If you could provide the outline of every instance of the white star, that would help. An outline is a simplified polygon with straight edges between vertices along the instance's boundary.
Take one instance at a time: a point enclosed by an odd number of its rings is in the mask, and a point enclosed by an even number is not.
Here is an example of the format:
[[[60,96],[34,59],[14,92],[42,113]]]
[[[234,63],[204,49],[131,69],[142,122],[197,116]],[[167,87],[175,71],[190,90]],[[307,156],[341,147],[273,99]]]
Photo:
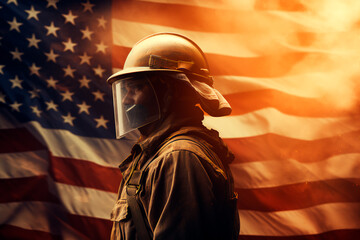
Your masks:
[[[16,18],[14,17],[12,22],[8,21],[8,22],[10,26],[10,31],[13,30],[17,30],[15,31],[20,32],[20,31],[19,27],[24,24],[20,22],[17,22]]]
[[[100,118],[95,118],[95,120],[97,123],[96,128],[98,128],[102,126],[103,127],[106,129],[107,129],[107,125],[106,125],[108,121],[109,120],[104,119],[103,115],[102,114]]]
[[[7,4],[12,3],[13,3],[17,6],[18,5],[17,0],[8,0],[7,3]]]
[[[57,8],[56,3],[60,2],[58,1],[60,0],[47,0],[48,3],[46,7],[49,8],[51,6],[55,8],[56,10]]]
[[[21,89],[23,89],[22,84],[21,86],[21,82],[24,80],[20,80],[17,75],[16,75],[14,79],[12,79],[8,80],[12,83],[12,87],[10,88],[15,88],[17,87]]]
[[[90,0],[86,0],[88,1],[86,3],[81,3],[84,7],[84,11],[83,9],[84,12],[88,11],[92,13],[93,12],[92,7],[94,7],[94,4],[91,4],[89,1]]]
[[[56,38],[57,36],[56,30],[57,31],[61,28],[54,26],[54,22],[50,22],[52,23],[48,26],[45,26],[46,30],[47,28],[47,32],[46,36],[51,35],[49,34],[53,34]]]
[[[76,118],[70,115],[72,114],[68,113],[66,116],[62,115],[63,120],[64,118],[64,123],[68,123],[72,126],[73,126],[73,122]]]
[[[105,20],[103,16],[102,17],[97,19],[98,21],[98,27],[103,27],[105,29],[106,28],[105,25],[107,21]]]
[[[48,88],[52,87],[52,88],[56,89],[56,85],[58,81],[53,79],[52,75],[50,78],[46,80],[47,82],[47,86]]]
[[[59,111],[57,109],[58,105],[56,104],[51,100],[52,101],[46,102],[44,103],[47,105],[47,109],[45,110],[49,110],[53,109],[55,111]]]
[[[21,56],[22,55],[25,53],[19,52],[17,48],[15,48],[15,51],[10,51],[10,52],[13,56],[12,60],[13,58],[13,60],[18,59],[20,61],[22,61]]]
[[[105,55],[106,51],[106,48],[108,48],[107,44],[106,46],[101,40],[101,43],[97,44],[95,44],[97,48],[96,52],[103,52]]]
[[[42,41],[40,39],[36,39],[35,34],[32,34],[32,38],[27,38],[27,39],[29,42],[28,48],[29,47],[33,46],[38,49],[39,48],[38,43],[38,42]]]
[[[58,55],[60,54],[55,54],[52,48],[49,53],[45,53],[45,54],[47,57],[47,61],[54,61],[52,62],[56,63],[56,57],[60,56]]]
[[[101,67],[99,64],[97,68],[93,68],[94,71],[96,75],[99,75],[97,76],[102,77],[103,73],[105,70],[106,69],[101,68]]]
[[[80,64],[87,63],[89,66],[90,64],[90,60],[92,57],[87,55],[87,54],[85,51],[84,54],[81,56],[79,56],[81,60]]]
[[[36,98],[40,98],[39,97],[40,90],[39,89],[36,89],[28,91],[29,92],[31,96],[30,95],[30,99]]]
[[[3,69],[5,66],[6,65],[0,65],[0,73],[3,74],[4,74]]]
[[[24,11],[28,13],[28,18],[27,18],[28,20],[32,18],[36,19],[38,22],[39,20],[37,15],[41,12],[40,11],[36,11],[32,5],[30,10],[26,10]]]
[[[5,99],[6,95],[1,92],[0,93],[0,102],[5,103],[6,103],[6,100]]]
[[[96,100],[94,101],[99,100],[104,102],[104,95],[106,95],[98,90],[96,92],[92,92],[93,96],[94,94],[95,99]]]
[[[74,94],[74,93],[67,90],[63,93],[59,93],[61,94],[63,98],[62,101],[67,101],[65,100],[73,101],[72,97]]]
[[[41,68],[36,66],[34,62],[29,68],[30,72],[30,75],[35,75],[40,76],[39,71]]]
[[[72,52],[74,52],[74,47],[78,44],[71,42],[73,41],[69,38],[67,42],[61,42],[63,43],[65,47],[64,51],[68,50]]]
[[[41,117],[40,116],[42,112],[43,111],[39,110],[37,106],[30,106],[30,108],[31,108],[33,113],[35,113],[37,117]]]
[[[93,33],[93,31],[90,31],[87,25],[86,28],[84,30],[80,30],[82,33],[83,34],[82,39],[88,38],[87,39],[91,40],[91,36]]]
[[[83,87],[85,87],[89,89],[89,82],[92,80],[87,79],[85,75],[83,75],[83,78],[79,80],[80,84],[80,88]]]
[[[77,104],[77,105],[79,108],[79,114],[83,112],[84,112],[89,115],[90,114],[89,112],[89,108],[91,108],[91,106],[86,104],[84,100],[82,103],[83,104]]]
[[[62,17],[63,15],[65,19],[65,23],[69,22],[74,25],[75,25],[75,20],[78,16],[72,14],[71,10],[68,11],[70,12],[66,15],[67,14],[62,14]]]
[[[71,65],[67,65],[67,67],[62,69],[64,70],[64,73],[65,71],[64,77],[69,76],[73,78],[74,76],[75,69],[73,69],[69,66]]]
[[[22,103],[18,103],[16,100],[13,104],[10,104],[11,108],[15,111],[20,112],[20,108],[19,110],[20,106],[24,105]]]

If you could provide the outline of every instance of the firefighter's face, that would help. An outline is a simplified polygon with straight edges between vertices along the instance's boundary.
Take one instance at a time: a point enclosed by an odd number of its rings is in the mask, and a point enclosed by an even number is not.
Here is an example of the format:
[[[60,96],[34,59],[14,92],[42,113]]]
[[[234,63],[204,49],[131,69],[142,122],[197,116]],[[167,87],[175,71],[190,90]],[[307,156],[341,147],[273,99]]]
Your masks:
[[[133,81],[129,81],[125,82],[123,92],[124,90],[124,96],[121,102],[125,105],[132,105],[136,104],[147,105],[146,103],[151,101],[151,97],[153,97],[153,92],[152,88],[148,83],[147,81],[137,80],[131,80]]]

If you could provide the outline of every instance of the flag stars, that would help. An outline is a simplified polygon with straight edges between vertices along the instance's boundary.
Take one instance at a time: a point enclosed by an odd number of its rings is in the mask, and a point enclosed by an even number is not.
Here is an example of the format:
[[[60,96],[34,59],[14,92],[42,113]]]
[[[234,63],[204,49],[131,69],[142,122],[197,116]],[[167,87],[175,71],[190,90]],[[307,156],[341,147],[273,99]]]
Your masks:
[[[56,89],[56,85],[58,81],[54,79],[53,79],[52,75],[50,78],[46,80],[47,82],[47,86],[48,88],[52,88]]]
[[[57,9],[57,8],[56,4],[60,1],[58,0],[47,0],[48,3],[46,7],[49,8],[52,6],[53,8]]]
[[[18,59],[16,60],[22,61],[21,56],[25,53],[19,52],[17,48],[15,48],[15,51],[10,51],[10,52],[12,55],[12,59],[14,60]]]
[[[55,36],[56,37],[57,37],[57,33],[56,30],[57,32],[60,28],[55,26],[53,20],[49,26],[45,26],[46,30],[47,28],[47,32],[46,36],[50,35],[51,34]]]
[[[65,23],[69,22],[70,23],[74,25],[75,25],[75,20],[78,16],[72,14],[71,10],[70,9],[68,14],[62,14],[62,15],[65,19]]]
[[[15,30],[18,32],[20,32],[20,31],[19,27],[24,24],[20,22],[17,22],[16,18],[14,17],[12,22],[10,21],[8,21],[9,26],[10,24],[10,30],[8,31]]]
[[[65,46],[64,51],[70,50],[68,51],[74,52],[74,48],[77,44],[72,42],[71,38],[69,38],[67,42],[62,42],[64,45]]]
[[[0,93],[0,102],[2,103],[6,103],[5,97],[7,96],[1,92]]]
[[[101,41],[99,44],[95,44],[97,49],[96,52],[103,52],[105,54],[106,53],[106,49],[109,47],[107,46]]]
[[[91,36],[93,33],[93,31],[90,31],[87,25],[86,28],[84,30],[80,30],[82,33],[83,34],[82,39],[88,38],[87,39],[91,40]]]
[[[4,74],[3,69],[5,66],[6,65],[0,65],[0,73],[3,74]]]
[[[21,89],[23,89],[22,84],[21,86],[21,82],[24,80],[20,80],[17,75],[16,75],[14,79],[11,79],[9,80],[12,84],[11,88],[15,88],[17,87]]]
[[[42,112],[43,111],[39,110],[37,106],[30,106],[30,108],[31,108],[33,113],[38,117],[40,117],[40,116]]]
[[[28,47],[32,47],[32,46],[38,49],[39,49],[38,43],[42,40],[38,39],[36,39],[35,34],[34,35],[33,33],[31,38],[27,38],[27,39],[29,42],[29,43]]]
[[[14,3],[17,7],[18,5],[17,0],[8,0],[7,3],[7,4]]]
[[[105,94],[98,90],[96,92],[92,92],[93,96],[94,94],[95,100],[95,101],[99,100],[103,102],[104,102],[104,96]]]
[[[73,78],[74,78],[74,75],[75,69],[73,69],[69,66],[71,65],[67,65],[67,67],[62,69],[64,70],[64,73],[65,71],[64,77],[69,76]]]
[[[88,2],[84,3],[80,3],[84,6],[83,12],[84,12],[88,11],[92,13],[93,12],[92,8],[96,5],[90,3],[89,0],[86,1]]]
[[[75,93],[68,91],[70,90],[66,90],[64,93],[60,93],[62,96],[63,97],[62,102],[67,101],[65,100],[73,101],[72,97],[74,94]]]
[[[55,54],[52,48],[49,53],[45,53],[45,54],[47,57],[47,61],[54,61],[52,62],[56,63],[56,59],[59,55],[60,54]]]
[[[34,89],[27,92],[31,93],[30,94],[30,99],[37,98],[41,97],[39,96],[40,90],[38,89]]]
[[[107,22],[103,16],[102,17],[97,19],[98,21],[98,27],[103,27],[105,30],[106,26],[105,26]]]
[[[26,19],[30,20],[32,18],[36,19],[38,22],[39,20],[37,15],[41,12],[40,11],[36,11],[32,5],[31,8],[28,10],[26,10],[24,11],[28,13],[28,18]]]
[[[89,82],[92,80],[87,79],[85,75],[84,75],[82,79],[79,80],[80,84],[80,88],[83,87],[90,89],[89,88]]]
[[[29,68],[30,72],[30,75],[35,75],[40,76],[39,70],[42,68],[36,66],[34,62]]]
[[[58,108],[57,110],[58,105],[53,102],[55,101],[52,100],[48,102],[45,102],[46,106],[47,104],[47,110],[46,108],[47,111],[50,110],[58,111]]]
[[[87,115],[91,114],[89,112],[89,110],[91,107],[91,106],[86,104],[84,100],[82,103],[83,104],[76,104],[79,108],[79,114],[83,113],[83,112],[87,114]]]
[[[102,114],[100,118],[96,118],[94,119],[97,123],[96,128],[103,127],[106,129],[107,129],[107,122],[109,122],[108,120],[104,119],[103,115]]]
[[[90,64],[90,60],[92,57],[87,55],[87,54],[85,51],[84,54],[81,56],[79,56],[81,60],[80,63],[80,64],[87,63],[89,66]]]
[[[71,125],[72,126],[74,126],[73,122],[76,118],[72,116],[71,117],[70,111],[66,116],[62,115],[62,117],[64,121],[64,123],[67,123]]]
[[[22,103],[18,103],[16,100],[13,104],[10,104],[10,106],[12,109],[13,110],[19,112],[20,112],[20,106],[24,105]]]
[[[103,72],[106,70],[102,68],[101,67],[99,64],[97,68],[93,68],[94,71],[96,75],[99,75],[97,76],[102,77],[103,76]]]

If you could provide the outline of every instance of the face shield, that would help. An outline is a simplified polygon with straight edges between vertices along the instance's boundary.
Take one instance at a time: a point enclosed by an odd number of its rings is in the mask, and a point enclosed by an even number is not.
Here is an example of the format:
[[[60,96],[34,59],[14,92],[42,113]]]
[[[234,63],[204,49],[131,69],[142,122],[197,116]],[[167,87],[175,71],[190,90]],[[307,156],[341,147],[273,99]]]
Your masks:
[[[160,119],[160,109],[157,97],[154,89],[150,81],[145,74],[139,74],[116,81],[112,85],[115,118],[116,138],[120,138],[127,133]]]

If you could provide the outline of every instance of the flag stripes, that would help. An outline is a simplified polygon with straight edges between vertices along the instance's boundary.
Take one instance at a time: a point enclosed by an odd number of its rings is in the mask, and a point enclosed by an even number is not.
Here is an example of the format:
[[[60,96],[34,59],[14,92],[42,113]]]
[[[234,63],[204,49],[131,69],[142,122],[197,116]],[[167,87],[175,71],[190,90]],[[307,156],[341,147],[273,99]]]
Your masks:
[[[349,3],[356,13],[357,5],[350,1],[340,3],[332,0],[307,2],[295,0],[202,1],[194,0],[139,0],[135,1],[113,1],[111,19],[94,17],[92,25],[83,17],[91,12],[84,7],[84,0],[71,13],[78,16],[73,23],[63,21],[71,16],[63,1],[52,4],[50,0],[41,4],[52,14],[58,14],[55,26],[63,28],[57,34],[66,37],[65,30],[78,26],[72,31],[79,44],[75,48],[77,55],[57,57],[59,62],[47,61],[61,66],[69,62],[79,65],[77,75],[91,73],[91,91],[101,90],[95,101],[90,91],[92,106],[102,106],[101,93],[110,93],[109,88],[104,87],[106,77],[93,69],[103,64],[102,54],[111,52],[112,71],[121,70],[132,46],[144,36],[157,32],[169,31],[186,35],[196,42],[204,51],[209,63],[215,86],[231,104],[233,111],[229,117],[215,118],[206,115],[204,122],[207,127],[216,129],[235,155],[235,160],[230,167],[234,175],[235,187],[239,195],[238,207],[241,220],[240,239],[251,240],[331,240],[335,239],[356,240],[360,237],[360,132],[357,88],[358,64],[357,46],[359,25],[351,25],[352,10],[343,18],[339,17]],[[19,69],[12,64],[19,61],[18,51],[25,53],[19,57],[25,59],[30,27],[38,23],[16,7],[31,8],[19,0],[1,4],[0,11],[14,10],[23,37],[23,47],[1,48],[4,58],[0,58],[0,76],[3,83],[0,90],[1,111],[0,118],[0,239],[109,239],[111,224],[109,216],[117,195],[117,189],[121,178],[117,166],[128,154],[138,136],[132,133],[120,140],[111,139],[107,133],[100,137],[84,134],[69,128],[45,128],[43,124],[33,119],[22,124],[18,117],[25,107],[15,105],[24,99],[24,105],[37,102],[35,87],[48,85],[50,77],[60,81],[39,94],[47,101],[57,92],[56,99],[66,98],[59,95],[69,89],[77,94],[88,92],[86,76],[80,85],[78,77],[67,76],[62,68],[56,69],[53,76],[47,75],[44,68],[40,69],[41,79],[32,73],[28,82],[25,78],[33,61],[38,67],[47,55],[42,54],[35,60],[27,59],[18,66],[29,69],[18,76],[22,83],[17,82],[13,69]],[[60,41],[46,46],[47,29],[42,26],[40,45],[48,55],[50,46],[58,55],[69,53]],[[103,28],[105,19],[107,26],[112,32],[112,45],[101,51],[100,37],[91,34]],[[17,36],[18,30],[9,30],[13,16],[3,15],[5,31]],[[79,112],[77,106],[84,100],[86,108],[90,98],[77,99],[71,110],[85,116],[87,111]],[[100,109],[90,108],[90,114],[99,119]],[[62,103],[61,110],[67,109],[71,92]],[[47,118],[55,109],[48,109],[40,115]],[[93,37],[94,46],[87,45],[87,34]],[[113,122],[108,123],[97,129],[107,130]],[[9,44],[4,41],[9,35],[1,35],[1,44]],[[87,122],[95,128],[96,122],[89,118]],[[26,88],[21,96],[19,85]],[[91,57],[87,62],[83,50]],[[29,49],[38,54],[34,46]],[[57,121],[64,121],[59,114]],[[52,22],[44,22],[47,27]],[[40,37],[38,30],[34,36]],[[344,25],[335,25],[336,21]]]

